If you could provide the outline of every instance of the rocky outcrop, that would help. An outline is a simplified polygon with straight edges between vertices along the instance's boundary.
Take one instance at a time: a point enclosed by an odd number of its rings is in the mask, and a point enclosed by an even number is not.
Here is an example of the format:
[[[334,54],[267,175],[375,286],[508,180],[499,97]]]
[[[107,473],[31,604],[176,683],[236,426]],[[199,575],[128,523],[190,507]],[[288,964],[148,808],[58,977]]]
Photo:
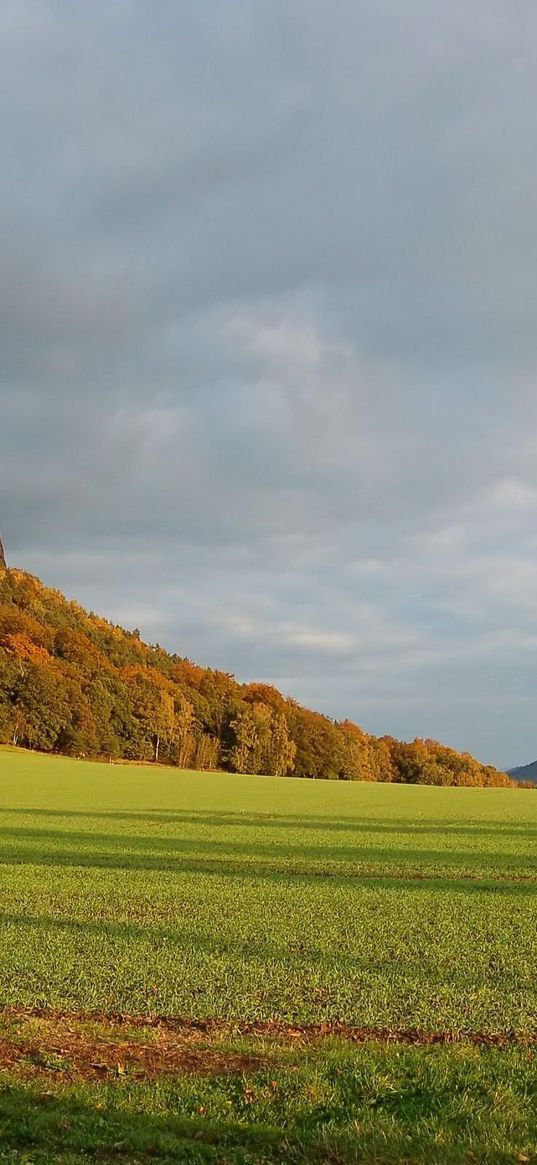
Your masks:
[[[0,570],[4,570],[7,569],[7,565],[5,557],[4,550],[1,538],[0,539]]]

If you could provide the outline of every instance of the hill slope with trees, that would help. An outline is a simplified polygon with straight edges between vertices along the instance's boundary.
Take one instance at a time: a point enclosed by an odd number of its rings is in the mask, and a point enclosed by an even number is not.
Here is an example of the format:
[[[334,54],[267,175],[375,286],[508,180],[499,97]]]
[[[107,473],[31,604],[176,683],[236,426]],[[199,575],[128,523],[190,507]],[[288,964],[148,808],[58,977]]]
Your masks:
[[[373,737],[348,720],[338,722],[307,709],[269,685],[259,683],[239,684],[232,674],[199,666],[158,646],[142,643],[137,632],[126,631],[89,612],[27,573],[14,569],[0,569],[0,741],[38,750],[72,755],[162,762],[184,768],[216,769],[308,778],[479,786],[509,786],[507,775],[431,740],[400,742],[390,737]]]

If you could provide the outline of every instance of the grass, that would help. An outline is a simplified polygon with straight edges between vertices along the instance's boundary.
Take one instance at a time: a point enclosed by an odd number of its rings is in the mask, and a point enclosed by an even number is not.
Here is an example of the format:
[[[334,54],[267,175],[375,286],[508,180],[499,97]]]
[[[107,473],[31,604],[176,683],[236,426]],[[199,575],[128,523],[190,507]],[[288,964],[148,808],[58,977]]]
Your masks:
[[[47,1083],[9,1078],[0,1094],[0,1160],[12,1160],[13,1151],[32,1162],[106,1160],[202,1162],[256,1163],[265,1162],[327,1163],[424,1161],[445,1165],[473,1162],[513,1162],[530,1158],[535,1149],[535,1111],[537,1092],[534,1063],[522,1051],[476,1053],[475,1048],[400,1050],[370,1045],[357,1051],[334,1042],[326,1042],[247,1076],[184,1076],[148,1082],[122,1079],[112,1082],[58,1084],[51,1069]]]
[[[225,1028],[207,1035],[190,1031],[186,1040],[198,1054],[198,1071],[163,1071],[148,1080],[140,1071],[140,1052],[151,1058],[174,1049],[174,1036],[158,1029],[83,1020],[42,1019],[9,1014],[0,1021],[0,1060],[4,1084],[0,1092],[0,1160],[82,1162],[89,1159],[199,1163],[216,1161],[249,1165],[260,1162],[364,1163],[426,1161],[430,1163],[509,1162],[531,1160],[535,1150],[535,1112],[537,1093],[534,1056],[529,1048],[477,1049],[464,1043],[448,1047],[410,1048],[369,1042],[359,1048],[341,1039],[294,1040],[282,1033],[243,1036]],[[6,1073],[6,1042],[16,1040],[19,1062]],[[202,1070],[203,1057],[219,1055],[218,1071]],[[184,1034],[178,1034],[175,1052],[180,1062],[184,1052]]]
[[[6,1004],[106,1013],[121,1012],[305,1024],[343,1022],[361,1027],[530,1034],[537,1028],[537,927],[537,795],[531,791],[347,785],[99,765],[0,750],[0,999]],[[156,1080],[74,1081],[48,1082],[49,1101],[42,1103],[43,1084],[10,1067],[0,1097],[0,1160],[75,1161],[86,1143],[116,1159],[145,1160],[156,1143],[161,1160],[250,1162],[267,1160],[504,1162],[537,1158],[535,1062],[532,1047],[476,1048],[469,1043],[425,1048],[372,1044],[356,1047],[334,1038],[329,1043],[281,1046],[277,1064],[245,1075],[191,1072]],[[16,1141],[21,1107],[27,1114],[27,1139]],[[72,1129],[72,1144],[53,1130]]]

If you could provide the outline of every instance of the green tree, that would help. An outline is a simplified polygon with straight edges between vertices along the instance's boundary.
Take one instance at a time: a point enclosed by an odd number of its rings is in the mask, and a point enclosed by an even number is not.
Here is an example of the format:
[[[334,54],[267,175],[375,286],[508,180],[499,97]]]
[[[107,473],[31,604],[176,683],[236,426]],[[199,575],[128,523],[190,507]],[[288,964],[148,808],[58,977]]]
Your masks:
[[[13,741],[43,751],[53,751],[58,742],[61,732],[71,724],[71,714],[67,687],[61,674],[55,669],[30,660],[23,676],[19,677],[14,692]]]

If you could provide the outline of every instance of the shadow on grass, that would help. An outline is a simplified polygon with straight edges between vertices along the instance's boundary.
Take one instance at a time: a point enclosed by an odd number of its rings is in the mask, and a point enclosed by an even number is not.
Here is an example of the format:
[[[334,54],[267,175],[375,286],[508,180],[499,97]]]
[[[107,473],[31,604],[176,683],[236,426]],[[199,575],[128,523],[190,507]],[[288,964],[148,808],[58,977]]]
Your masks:
[[[396,964],[417,979],[430,982],[432,974],[435,983],[458,981],[462,994],[467,986],[466,971],[461,973],[457,958],[446,958],[440,977],[434,953],[428,958],[411,945],[402,946],[399,951],[377,949],[373,956],[369,947],[359,947],[354,950],[322,947],[316,940],[317,936],[278,938],[272,943],[260,932],[245,934],[130,921],[82,920],[48,915],[2,912],[0,916],[0,935],[4,926],[14,928],[22,941],[25,931],[33,945],[42,943],[47,948],[52,940],[55,951],[71,945],[84,960],[86,950],[91,958],[97,939],[99,949],[113,951],[112,958],[116,958],[121,944],[132,946],[141,967],[159,966],[158,961],[163,952],[173,959],[182,959],[190,968],[197,967],[196,976],[207,973],[208,960],[215,960],[228,966],[253,968],[254,977],[260,981],[267,967],[287,968],[285,973],[303,979],[315,968],[327,976],[326,983],[330,984],[333,971],[348,982],[361,983],[363,975],[392,973]],[[520,981],[519,972],[503,968],[504,990],[516,988]],[[477,973],[480,980],[488,975],[487,962],[495,954],[492,946]],[[205,989],[194,980],[190,993],[202,1001]],[[155,997],[148,994],[147,1011],[155,1005]],[[326,1006],[321,1013],[326,1019]],[[74,936],[70,945],[67,937]],[[327,1000],[332,990],[329,986]]]
[[[140,1093],[127,1087],[85,1089],[69,1087],[63,1092],[42,1092],[14,1081],[0,1089],[0,1153],[8,1159],[49,1165],[53,1162],[135,1162],[156,1161],[170,1165],[259,1165],[270,1162],[300,1165],[393,1165],[404,1161],[411,1165],[462,1165],[470,1160],[490,1165],[531,1159],[518,1146],[535,1146],[535,1127],[530,1103],[503,1118],[494,1101],[494,1085],[487,1073],[469,1080],[457,1072],[448,1073],[447,1086],[429,1075],[425,1064],[414,1081],[398,1077],[398,1088],[386,1086],[370,1072],[362,1084],[352,1071],[340,1075],[330,1094],[315,1098],[315,1076],[309,1106],[299,1114],[293,1102],[296,1088],[282,1101],[262,1105],[261,1113],[248,1101],[243,1082],[230,1100],[229,1116],[209,1119],[200,1103],[204,1093],[189,1089],[189,1116],[174,1112],[180,1095]],[[519,1100],[516,1087],[507,1079],[507,1093],[511,1106]],[[457,1088],[466,1105],[464,1109],[458,1100]],[[246,1078],[255,1090],[255,1078]],[[148,1104],[160,1111],[147,1111]]]
[[[88,811],[58,810],[39,808],[16,808],[2,807],[0,816],[18,816],[44,818],[126,822],[124,823],[144,822],[150,825],[200,825],[216,828],[268,829],[275,830],[303,829],[309,832],[319,831],[324,834],[333,832],[383,834],[429,834],[440,833],[443,837],[460,836],[483,839],[487,837],[495,839],[508,837],[537,840],[537,821],[534,827],[524,821],[519,824],[496,822],[468,821],[463,824],[445,819],[434,819],[418,822],[408,818],[392,818],[388,821],[369,820],[353,816],[332,818],[323,816],[285,815],[251,812],[214,812],[165,810],[161,809]],[[537,795],[534,804],[537,810]]]
[[[18,847],[16,851],[0,855],[0,866],[25,866],[64,869],[116,870],[123,872],[157,872],[175,875],[203,874],[228,879],[236,879],[251,884],[256,881],[290,885],[298,882],[314,885],[324,880],[333,884],[362,886],[372,889],[411,891],[482,893],[532,897],[537,896],[537,877],[509,876],[509,869],[502,875],[495,872],[473,872],[457,870],[452,876],[443,869],[437,872],[426,866],[409,868],[410,862],[388,865],[386,855],[376,864],[372,861],[348,865],[325,862],[302,864],[297,858],[284,861],[262,859],[253,852],[251,861],[235,860],[229,856],[217,857],[143,856],[90,851],[84,853],[56,850],[44,852],[34,848]]]
[[[0,828],[0,864],[28,864],[175,872],[202,872],[251,878],[275,875],[315,878],[323,876],[388,881],[396,877],[399,883],[407,881],[447,882],[452,890],[459,880],[465,887],[473,882],[481,886],[485,881],[519,890],[522,884],[537,886],[537,863],[526,855],[475,850],[411,849],[407,847],[335,846],[285,842],[280,845],[230,839],[198,838],[170,838],[157,835],[143,836],[21,827]]]
[[[50,934],[79,936],[82,943],[87,936],[94,936],[101,941],[118,940],[141,942],[151,945],[153,955],[162,949],[186,953],[194,951],[199,954],[262,964],[279,962],[291,965],[305,963],[330,969],[336,965],[340,971],[343,966],[350,976],[371,966],[371,955],[369,951],[353,954],[339,949],[331,951],[322,948],[310,939],[291,941],[286,945],[281,941],[271,944],[260,935],[256,937],[234,933],[223,935],[219,931],[195,930],[182,927],[143,923],[81,920],[47,915],[34,915],[3,911],[0,915],[0,928],[5,925],[15,927],[20,931],[37,931],[37,938]],[[393,965],[393,953],[384,958],[377,952],[377,963]],[[411,948],[407,952],[409,963],[415,962]]]
[[[99,1106],[68,1095],[42,1093],[13,1084],[0,1089],[0,1141],[2,1150],[25,1151],[35,1160],[38,1153],[47,1154],[46,1161],[72,1160],[72,1153],[80,1154],[80,1159],[127,1161],[145,1159],[189,1164],[233,1160],[254,1162],[269,1156],[275,1160],[285,1160],[282,1130],[268,1126],[255,1125],[232,1120],[213,1122],[201,1118],[150,1114],[121,1106],[103,1105],[98,1096]],[[322,1160],[312,1144],[313,1159]]]

